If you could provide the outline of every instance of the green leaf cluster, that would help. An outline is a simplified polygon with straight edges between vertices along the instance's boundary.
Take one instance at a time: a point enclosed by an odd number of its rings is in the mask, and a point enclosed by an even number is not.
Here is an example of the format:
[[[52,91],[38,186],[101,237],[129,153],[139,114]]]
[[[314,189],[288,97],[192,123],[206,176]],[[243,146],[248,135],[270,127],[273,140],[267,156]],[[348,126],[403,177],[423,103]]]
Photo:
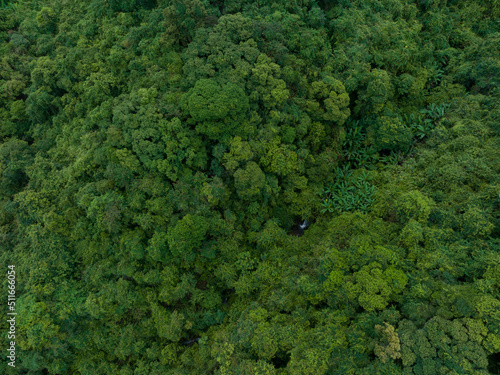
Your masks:
[[[499,1],[326,0],[275,1],[255,0],[107,0],[72,1],[0,0],[0,258],[3,265],[16,265],[16,369],[1,361],[0,374],[215,374],[367,374],[495,374],[500,372],[500,194]]]

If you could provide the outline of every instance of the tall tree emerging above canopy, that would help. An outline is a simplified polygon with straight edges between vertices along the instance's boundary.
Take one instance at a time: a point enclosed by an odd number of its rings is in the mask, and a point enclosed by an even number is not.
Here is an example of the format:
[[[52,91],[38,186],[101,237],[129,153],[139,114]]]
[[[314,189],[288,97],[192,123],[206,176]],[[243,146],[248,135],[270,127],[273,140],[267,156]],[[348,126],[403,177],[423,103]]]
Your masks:
[[[234,132],[241,132],[238,126],[240,122],[244,121],[244,117],[249,108],[249,100],[242,88],[230,83],[225,84],[222,86],[212,79],[200,79],[181,99],[180,104],[181,108],[189,114],[196,123],[196,130],[201,134],[207,135],[211,140],[219,140],[224,143],[228,142]]]

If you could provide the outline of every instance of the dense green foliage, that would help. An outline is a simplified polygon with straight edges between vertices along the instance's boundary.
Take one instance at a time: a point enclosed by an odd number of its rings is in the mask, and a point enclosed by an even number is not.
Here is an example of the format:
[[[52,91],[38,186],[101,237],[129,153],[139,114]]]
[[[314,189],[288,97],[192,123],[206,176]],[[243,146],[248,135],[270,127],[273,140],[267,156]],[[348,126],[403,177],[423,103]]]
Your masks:
[[[419,375],[500,374],[500,4],[498,0],[317,0],[275,1],[210,0],[1,1],[0,7],[0,255],[3,265],[16,264],[17,286],[16,369],[0,361],[1,374],[160,375],[208,374],[229,375],[386,374]],[[307,219],[311,224],[302,236],[293,236],[297,223]]]

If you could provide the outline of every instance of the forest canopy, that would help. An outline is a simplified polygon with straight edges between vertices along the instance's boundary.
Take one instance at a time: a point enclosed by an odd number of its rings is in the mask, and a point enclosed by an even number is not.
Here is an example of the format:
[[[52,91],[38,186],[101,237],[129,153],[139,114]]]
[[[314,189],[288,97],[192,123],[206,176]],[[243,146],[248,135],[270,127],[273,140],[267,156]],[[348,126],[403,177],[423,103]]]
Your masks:
[[[6,275],[10,264],[16,267],[16,368],[1,360],[0,374],[143,375],[320,375],[396,374],[415,375],[500,374],[500,3],[496,0],[295,0],[291,1],[237,0],[6,0],[0,1],[0,254]]]

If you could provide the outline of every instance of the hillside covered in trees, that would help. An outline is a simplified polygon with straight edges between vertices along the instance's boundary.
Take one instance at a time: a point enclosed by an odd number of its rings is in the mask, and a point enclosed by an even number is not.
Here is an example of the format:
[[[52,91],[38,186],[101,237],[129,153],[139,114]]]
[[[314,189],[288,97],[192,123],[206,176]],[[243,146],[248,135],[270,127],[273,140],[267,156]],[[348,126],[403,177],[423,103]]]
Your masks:
[[[9,265],[16,265],[16,368],[2,357],[0,374],[144,375],[423,375],[500,374],[500,2],[496,0],[87,0],[2,0],[0,6],[0,256],[5,276]],[[2,319],[2,348],[8,346],[6,319]],[[4,278],[2,303],[6,307],[8,278]],[[296,226],[306,219],[310,225],[303,231]]]

